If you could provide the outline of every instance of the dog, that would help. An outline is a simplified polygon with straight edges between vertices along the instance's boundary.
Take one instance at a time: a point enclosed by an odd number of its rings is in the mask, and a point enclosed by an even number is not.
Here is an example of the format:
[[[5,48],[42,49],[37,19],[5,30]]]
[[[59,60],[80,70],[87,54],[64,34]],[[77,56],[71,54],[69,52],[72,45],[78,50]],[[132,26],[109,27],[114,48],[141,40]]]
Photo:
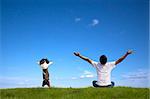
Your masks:
[[[42,86],[43,88],[46,84],[50,89],[49,73],[48,70],[49,64],[50,66],[53,62],[50,61],[46,58],[42,58],[44,59],[41,59],[38,63],[40,66],[42,70],[43,74],[43,79]]]

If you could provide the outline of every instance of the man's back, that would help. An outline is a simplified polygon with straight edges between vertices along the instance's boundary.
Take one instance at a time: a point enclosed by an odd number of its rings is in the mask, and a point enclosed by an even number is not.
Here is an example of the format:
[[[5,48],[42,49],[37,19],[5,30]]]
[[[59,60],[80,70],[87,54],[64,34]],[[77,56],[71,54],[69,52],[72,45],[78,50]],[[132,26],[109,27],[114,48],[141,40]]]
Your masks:
[[[108,62],[104,65],[103,66],[100,62],[96,62],[92,61],[93,68],[94,67],[95,67],[97,71],[97,76],[98,80],[97,84],[101,86],[104,86],[112,84],[111,83],[111,72],[112,70],[115,66],[115,62]]]

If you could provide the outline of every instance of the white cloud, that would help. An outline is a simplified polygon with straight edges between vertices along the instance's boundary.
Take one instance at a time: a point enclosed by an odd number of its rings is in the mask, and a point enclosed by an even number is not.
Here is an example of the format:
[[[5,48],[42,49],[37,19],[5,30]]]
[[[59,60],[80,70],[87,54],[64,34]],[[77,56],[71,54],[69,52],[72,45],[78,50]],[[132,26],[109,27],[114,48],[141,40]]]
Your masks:
[[[95,77],[93,73],[89,71],[85,70],[84,70],[81,76],[77,77],[73,77],[70,79],[74,80],[78,79],[91,78]]]
[[[83,75],[80,76],[81,79],[86,78],[93,78],[94,76],[95,75],[91,72],[86,70],[84,70]]]
[[[92,19],[92,21],[89,25],[93,27],[99,24],[99,20],[97,19]],[[75,18],[75,22],[80,22],[82,19],[80,17],[76,17],[78,18]]]
[[[77,79],[77,77],[73,77],[70,79],[75,80]]]
[[[23,87],[35,87],[39,86],[40,83],[41,85],[41,80],[39,79],[32,78],[34,79],[22,77],[0,77],[0,88],[8,88]]]
[[[90,75],[86,75],[87,78],[93,78],[95,76],[92,74]]]
[[[85,70],[83,74],[88,75],[88,74],[92,74],[92,72],[90,72],[86,70]]]
[[[136,80],[149,79],[149,75],[150,75],[148,71],[140,69],[138,69],[138,70],[134,72],[130,72],[122,75],[122,78],[125,79],[132,80]]]
[[[83,75],[80,76],[81,79],[86,77]]]
[[[144,69],[139,69],[129,72],[127,72],[123,74],[121,74],[121,78],[118,78],[120,77],[116,75],[116,77],[112,76],[112,81],[114,81],[116,86],[123,86],[132,87],[136,87],[140,88],[138,87],[145,88],[150,87],[150,83],[149,82],[150,78],[150,74],[148,70]]]
[[[88,74],[90,75],[81,75],[80,77],[81,79],[86,78],[93,78],[95,76],[92,74]]]
[[[77,22],[81,21],[81,18],[75,18],[75,22]]]
[[[99,24],[99,20],[97,19],[93,19],[91,24],[89,25],[94,26],[95,26]]]

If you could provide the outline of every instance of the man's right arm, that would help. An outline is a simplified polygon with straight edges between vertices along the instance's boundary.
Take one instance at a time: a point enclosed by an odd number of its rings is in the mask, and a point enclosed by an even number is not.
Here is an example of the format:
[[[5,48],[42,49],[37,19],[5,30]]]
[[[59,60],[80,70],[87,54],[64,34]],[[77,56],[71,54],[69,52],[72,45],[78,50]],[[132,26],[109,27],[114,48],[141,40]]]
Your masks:
[[[83,56],[78,52],[74,52],[74,55],[79,57],[84,60],[91,64],[92,64],[92,60],[88,58]]]

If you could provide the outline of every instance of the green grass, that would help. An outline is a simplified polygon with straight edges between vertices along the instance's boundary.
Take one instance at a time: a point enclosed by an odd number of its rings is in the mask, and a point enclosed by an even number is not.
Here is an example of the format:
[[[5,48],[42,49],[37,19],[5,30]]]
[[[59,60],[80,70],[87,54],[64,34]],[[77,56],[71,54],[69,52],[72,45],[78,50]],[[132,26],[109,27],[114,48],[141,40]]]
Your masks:
[[[149,99],[149,88],[135,88],[123,87],[105,88],[94,88],[91,87],[87,88],[50,88],[52,89],[44,88],[20,88],[4,89],[0,89],[0,99]]]

